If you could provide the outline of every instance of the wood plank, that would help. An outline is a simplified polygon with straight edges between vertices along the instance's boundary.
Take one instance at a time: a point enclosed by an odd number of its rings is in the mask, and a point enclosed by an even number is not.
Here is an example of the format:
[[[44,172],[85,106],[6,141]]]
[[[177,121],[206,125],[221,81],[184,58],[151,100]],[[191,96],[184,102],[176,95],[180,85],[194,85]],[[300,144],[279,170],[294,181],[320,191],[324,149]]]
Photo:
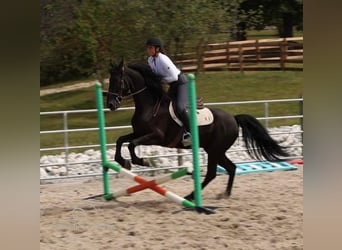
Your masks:
[[[199,70],[200,63],[203,63],[203,70],[222,70],[230,68],[234,70],[289,70],[285,63],[303,63],[303,37],[296,37],[292,38],[277,38],[254,40],[240,41],[217,43],[213,43],[203,46],[203,56],[201,60],[194,58],[196,53],[192,53],[192,57],[188,52],[189,58],[183,55],[182,59],[177,61],[177,62],[184,71],[194,71]],[[269,63],[270,64],[277,64],[274,66],[264,66]],[[293,67],[297,70],[302,70],[302,68],[297,68]]]

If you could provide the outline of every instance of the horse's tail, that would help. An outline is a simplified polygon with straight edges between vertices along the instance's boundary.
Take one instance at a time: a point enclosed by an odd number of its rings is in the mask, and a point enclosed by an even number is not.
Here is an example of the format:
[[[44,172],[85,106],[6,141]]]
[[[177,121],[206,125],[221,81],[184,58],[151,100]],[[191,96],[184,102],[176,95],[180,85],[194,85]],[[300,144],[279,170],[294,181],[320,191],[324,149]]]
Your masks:
[[[269,134],[265,128],[257,119],[250,115],[246,114],[240,114],[235,116],[235,118],[238,124],[242,129],[242,135],[249,155],[253,157],[254,155],[257,159],[262,160],[262,156],[269,161],[280,160],[279,156],[285,157],[290,155],[285,151],[284,147],[280,146]]]

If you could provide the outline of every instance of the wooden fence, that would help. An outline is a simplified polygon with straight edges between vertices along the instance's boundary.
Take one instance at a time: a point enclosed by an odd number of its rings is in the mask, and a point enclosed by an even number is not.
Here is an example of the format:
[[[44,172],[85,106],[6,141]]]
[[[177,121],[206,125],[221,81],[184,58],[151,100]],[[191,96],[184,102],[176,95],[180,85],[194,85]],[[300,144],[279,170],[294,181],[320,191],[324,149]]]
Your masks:
[[[292,37],[290,38],[262,39],[219,43],[207,44],[203,46],[199,46],[196,52],[177,55],[176,63],[180,69],[184,72],[215,71],[223,70],[240,71],[277,71],[281,70],[294,71],[303,71],[303,37]]]

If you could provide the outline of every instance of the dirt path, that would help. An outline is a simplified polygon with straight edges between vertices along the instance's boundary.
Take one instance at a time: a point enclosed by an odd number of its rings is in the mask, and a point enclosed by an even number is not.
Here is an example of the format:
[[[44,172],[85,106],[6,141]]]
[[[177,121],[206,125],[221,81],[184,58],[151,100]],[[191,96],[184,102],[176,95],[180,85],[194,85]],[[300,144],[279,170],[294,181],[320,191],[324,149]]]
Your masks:
[[[78,84],[69,85],[58,88],[53,88],[40,90],[40,96],[44,96],[46,95],[58,93],[63,92],[65,92],[77,89],[87,88],[93,86],[94,86],[97,81],[95,80],[93,80],[93,81],[77,83]],[[104,80],[107,81],[109,80]]]

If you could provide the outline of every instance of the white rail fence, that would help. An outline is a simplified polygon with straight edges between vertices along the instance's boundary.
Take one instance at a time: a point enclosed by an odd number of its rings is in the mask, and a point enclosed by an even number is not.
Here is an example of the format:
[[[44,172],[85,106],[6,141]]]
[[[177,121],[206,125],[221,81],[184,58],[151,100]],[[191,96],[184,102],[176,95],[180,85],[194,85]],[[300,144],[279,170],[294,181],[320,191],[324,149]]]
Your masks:
[[[63,166],[67,169],[67,173],[63,176],[57,176],[50,178],[41,178],[41,180],[45,180],[79,177],[81,177],[80,175],[72,175],[68,174],[68,170],[74,166],[72,165],[101,163],[101,160],[69,162],[69,156],[72,152],[72,150],[83,150],[94,149],[99,150],[100,145],[98,144],[71,146],[69,144],[69,135],[72,133],[85,132],[98,131],[98,127],[90,128],[69,129],[69,114],[96,113],[97,109],[88,109],[86,110],[72,110],[62,111],[40,112],[40,116],[44,116],[61,115],[61,119],[63,119],[63,129],[53,130],[48,130],[40,131],[40,135],[53,134],[63,134],[63,146],[40,148],[41,154],[48,155],[48,152],[53,152],[60,151],[64,158],[63,162],[57,162],[45,164],[40,163],[40,168]],[[295,98],[291,99],[264,100],[252,101],[226,102],[205,103],[205,106],[215,106],[257,104],[263,104],[263,117],[257,117],[257,119],[262,121],[267,129],[269,125],[269,121],[273,120],[292,119],[300,120],[301,130],[293,132],[283,132],[287,134],[292,133],[299,133],[302,139],[303,131],[302,127],[303,113],[303,98]],[[270,105],[277,103],[288,103],[293,102],[298,103],[298,113],[284,116],[269,116]],[[182,157],[192,155],[188,152],[185,153],[179,150],[175,153],[171,153],[154,155],[143,155],[139,150],[138,154],[140,157],[149,158],[172,157],[177,157],[179,165],[182,163]],[[131,125],[126,125],[122,126],[106,126],[104,130],[121,130],[131,128]],[[150,168],[145,168],[137,171],[153,171],[167,169],[179,168],[179,166],[174,167]],[[124,108],[119,108],[118,111],[134,110],[134,107],[126,107]],[[101,175],[100,170],[99,173],[82,175],[82,177]],[[293,145],[289,147],[298,147],[302,150],[303,144],[298,145]],[[115,147],[116,143],[107,143],[107,146],[111,147]],[[207,154],[203,150],[199,150],[201,155]],[[281,131],[276,133],[271,133],[271,135],[281,134]],[[104,112],[110,112],[110,109],[105,109]],[[234,152],[234,150],[230,148],[229,152]],[[302,154],[301,156],[297,156],[294,158],[302,158]]]

